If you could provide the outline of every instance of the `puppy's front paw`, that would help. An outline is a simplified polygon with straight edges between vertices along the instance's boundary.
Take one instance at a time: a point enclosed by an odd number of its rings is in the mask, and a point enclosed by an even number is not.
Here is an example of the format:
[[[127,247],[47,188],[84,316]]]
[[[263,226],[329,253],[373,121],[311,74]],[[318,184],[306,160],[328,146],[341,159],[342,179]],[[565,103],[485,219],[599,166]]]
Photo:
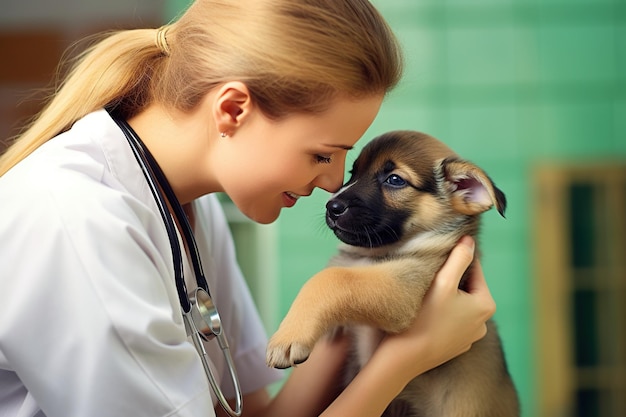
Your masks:
[[[304,285],[278,329],[269,341],[266,353],[266,362],[270,367],[281,368],[289,368],[307,360],[315,344],[328,330],[337,324],[333,314],[328,313],[337,310],[332,308],[332,304],[328,296],[328,284],[322,279],[326,275],[318,275],[310,280]]]
[[[304,344],[296,342],[280,341],[273,336],[268,345],[266,355],[266,361],[268,366],[280,369],[285,369],[302,363],[307,360],[312,350],[312,346],[308,346]]]
[[[269,341],[266,353],[266,361],[269,366],[282,369],[291,367],[302,363],[307,360],[316,342],[325,331],[320,324],[310,316],[304,320],[295,320],[292,315],[288,315],[279,328]]]

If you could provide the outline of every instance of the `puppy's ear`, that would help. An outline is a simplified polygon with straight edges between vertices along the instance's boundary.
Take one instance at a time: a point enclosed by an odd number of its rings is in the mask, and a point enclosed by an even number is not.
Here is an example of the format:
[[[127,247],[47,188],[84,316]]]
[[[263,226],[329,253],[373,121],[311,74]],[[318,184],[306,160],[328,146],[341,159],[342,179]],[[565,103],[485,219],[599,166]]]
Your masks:
[[[447,190],[450,194],[452,205],[454,209],[463,214],[470,215],[474,215],[482,213],[494,206],[503,218],[506,207],[506,198],[503,192],[495,186],[493,182],[484,171],[475,165],[467,161],[448,158],[441,162],[442,169]]]

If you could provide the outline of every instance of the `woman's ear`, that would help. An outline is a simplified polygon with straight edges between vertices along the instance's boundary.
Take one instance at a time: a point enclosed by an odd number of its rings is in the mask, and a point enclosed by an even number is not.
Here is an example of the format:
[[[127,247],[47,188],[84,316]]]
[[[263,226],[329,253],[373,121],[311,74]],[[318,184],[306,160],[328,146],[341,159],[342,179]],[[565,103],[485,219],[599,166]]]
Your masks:
[[[236,81],[226,83],[220,87],[215,97],[213,110],[217,130],[221,133],[232,136],[236,130],[244,121],[248,116],[252,108],[252,99],[248,88],[243,82]]]

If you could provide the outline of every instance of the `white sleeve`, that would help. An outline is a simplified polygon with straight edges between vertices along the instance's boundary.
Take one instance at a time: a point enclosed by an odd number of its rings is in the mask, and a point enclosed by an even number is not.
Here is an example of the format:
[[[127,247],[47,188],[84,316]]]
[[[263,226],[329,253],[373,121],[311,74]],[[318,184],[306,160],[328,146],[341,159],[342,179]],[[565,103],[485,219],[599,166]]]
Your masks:
[[[53,195],[45,186],[24,192],[4,188],[3,198],[19,200],[20,204],[0,204],[0,237],[2,244],[0,257],[0,371],[14,372],[47,417],[151,416],[214,416],[207,382],[196,351],[187,340],[178,309],[178,302],[168,260],[159,244],[167,244],[159,217],[132,198],[105,187],[83,186],[70,182],[57,187]]]
[[[215,195],[208,195],[196,200],[194,209],[196,216],[196,236],[209,286],[222,320],[229,343],[244,394],[255,391],[281,379],[284,373],[266,366],[265,359],[267,337],[256,307],[236,259],[233,239],[221,205]],[[234,393],[228,375],[222,375],[223,389],[227,397],[233,397]]]

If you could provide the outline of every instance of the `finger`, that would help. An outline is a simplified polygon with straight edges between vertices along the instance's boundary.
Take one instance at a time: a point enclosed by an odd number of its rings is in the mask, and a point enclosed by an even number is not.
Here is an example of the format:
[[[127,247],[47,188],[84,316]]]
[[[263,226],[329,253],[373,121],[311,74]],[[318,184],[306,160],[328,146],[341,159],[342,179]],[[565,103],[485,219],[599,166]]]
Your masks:
[[[453,249],[448,258],[437,275],[436,281],[438,281],[439,285],[448,285],[457,289],[463,274],[472,262],[474,254],[475,242],[470,236],[464,236]]]
[[[483,273],[482,265],[477,259],[473,264],[471,273],[467,283],[466,291],[476,297],[480,302],[484,309],[484,313],[487,320],[495,314],[496,308],[496,303],[492,296]]]
[[[489,292],[489,290],[480,261],[477,259],[473,264],[471,273],[469,275],[465,288],[468,293],[482,293]]]

